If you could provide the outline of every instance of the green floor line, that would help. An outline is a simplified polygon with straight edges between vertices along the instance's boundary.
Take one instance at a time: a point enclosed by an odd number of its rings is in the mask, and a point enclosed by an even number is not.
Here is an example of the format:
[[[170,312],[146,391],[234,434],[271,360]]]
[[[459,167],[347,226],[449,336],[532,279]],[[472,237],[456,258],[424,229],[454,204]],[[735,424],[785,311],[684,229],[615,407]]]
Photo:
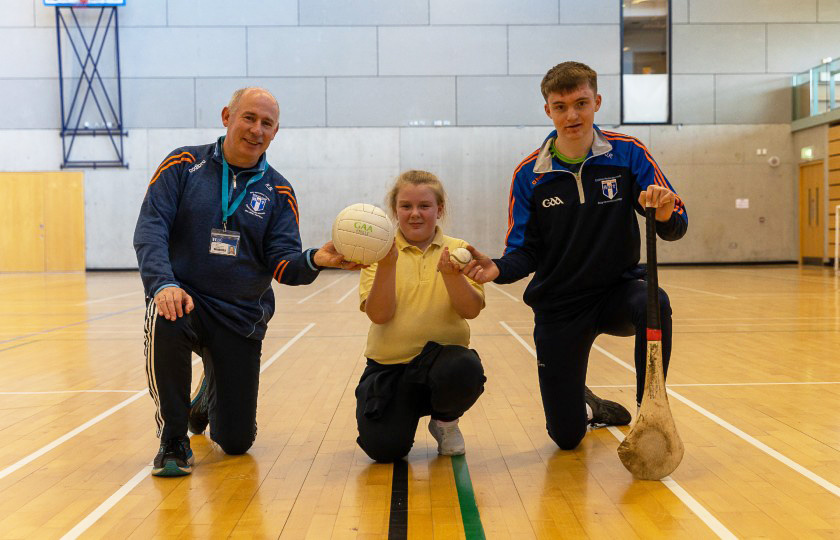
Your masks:
[[[465,534],[466,540],[484,540],[485,536],[476,504],[472,485],[466,460],[464,456],[460,455],[451,458],[454,475]]]

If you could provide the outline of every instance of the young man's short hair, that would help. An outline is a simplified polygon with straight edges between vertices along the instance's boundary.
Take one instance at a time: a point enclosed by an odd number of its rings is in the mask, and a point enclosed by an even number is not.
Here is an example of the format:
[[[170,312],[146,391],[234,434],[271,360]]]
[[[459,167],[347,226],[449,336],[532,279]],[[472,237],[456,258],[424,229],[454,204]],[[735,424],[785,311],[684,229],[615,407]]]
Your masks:
[[[561,63],[551,68],[546,74],[541,83],[541,91],[543,96],[546,101],[549,94],[554,93],[565,94],[573,91],[583,84],[589,84],[595,94],[597,94],[597,73],[587,65],[579,62],[570,61]]]

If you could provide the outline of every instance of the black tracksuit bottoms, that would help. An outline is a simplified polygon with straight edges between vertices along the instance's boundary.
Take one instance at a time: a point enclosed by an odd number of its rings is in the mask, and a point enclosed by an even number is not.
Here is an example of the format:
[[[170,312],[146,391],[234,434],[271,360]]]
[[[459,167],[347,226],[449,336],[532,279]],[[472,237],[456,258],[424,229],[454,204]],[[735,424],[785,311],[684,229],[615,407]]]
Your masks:
[[[573,313],[556,314],[543,312],[536,313],[534,335],[537,355],[539,383],[545,413],[548,434],[561,449],[573,449],[580,443],[586,431],[587,425],[584,391],[589,353],[597,335],[604,334],[619,336],[635,336],[636,402],[640,403],[643,395],[646,366],[646,318],[647,285],[644,280],[633,279],[617,284]],[[667,294],[659,289],[662,335],[663,365],[666,375],[671,354],[672,332],[671,308]]]
[[[190,402],[191,370],[191,353],[195,352],[203,361],[208,393],[210,436],[227,454],[243,454],[250,448],[256,436],[256,414],[262,341],[250,339],[233,332],[213,318],[196,302],[195,309],[190,313],[171,321],[157,315],[157,309],[153,301],[149,301],[146,312],[145,329],[146,368],[150,393],[155,402],[158,434],[162,441],[186,435]]]
[[[368,359],[367,366],[355,391],[357,402],[356,415],[359,435],[356,441],[369,457],[378,462],[394,462],[406,456],[412,447],[419,420],[422,416],[431,415],[434,419],[449,421],[459,418],[475,403],[484,390],[485,376],[479,356],[474,350],[455,345],[442,345],[429,341],[421,353],[406,364],[384,365]]]

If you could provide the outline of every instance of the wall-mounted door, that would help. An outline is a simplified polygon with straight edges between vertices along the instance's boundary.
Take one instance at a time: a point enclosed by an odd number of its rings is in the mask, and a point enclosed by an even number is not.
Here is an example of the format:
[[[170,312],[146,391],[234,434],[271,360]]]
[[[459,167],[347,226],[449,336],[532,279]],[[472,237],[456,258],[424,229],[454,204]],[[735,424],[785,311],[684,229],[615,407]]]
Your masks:
[[[824,255],[824,244],[825,210],[823,201],[825,197],[823,173],[823,161],[799,166],[799,205],[800,227],[800,260],[805,263],[822,264]]]
[[[0,272],[84,271],[85,264],[83,172],[35,172],[31,173],[0,173],[0,214],[3,218],[3,223],[0,227]]]

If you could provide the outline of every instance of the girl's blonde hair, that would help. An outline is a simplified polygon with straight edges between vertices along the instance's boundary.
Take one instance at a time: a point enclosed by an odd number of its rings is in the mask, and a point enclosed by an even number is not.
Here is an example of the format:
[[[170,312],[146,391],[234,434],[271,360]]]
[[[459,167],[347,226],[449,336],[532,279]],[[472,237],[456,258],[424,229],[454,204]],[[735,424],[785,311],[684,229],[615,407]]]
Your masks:
[[[446,194],[442,184],[435,174],[426,171],[416,170],[410,170],[402,173],[397,177],[393,185],[386,196],[386,204],[393,216],[397,215],[397,197],[400,190],[407,185],[419,186],[422,185],[427,186],[432,190],[435,195],[437,204],[442,209],[441,214],[441,218],[445,217],[447,208],[446,199]]]

